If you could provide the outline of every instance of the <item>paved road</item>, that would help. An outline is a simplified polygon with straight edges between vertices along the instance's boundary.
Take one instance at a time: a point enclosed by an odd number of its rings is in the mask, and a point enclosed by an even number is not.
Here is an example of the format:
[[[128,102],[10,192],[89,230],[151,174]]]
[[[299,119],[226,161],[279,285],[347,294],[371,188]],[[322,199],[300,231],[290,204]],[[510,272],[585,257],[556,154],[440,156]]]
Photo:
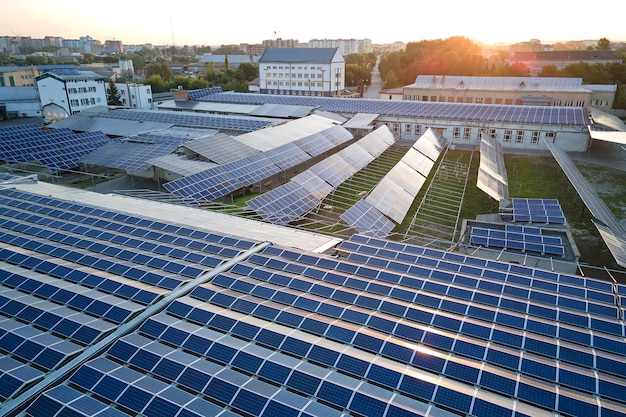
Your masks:
[[[380,91],[383,85],[383,82],[380,76],[380,73],[378,69],[378,64],[372,69],[371,84],[367,88],[364,94],[363,98],[370,99],[380,99]]]

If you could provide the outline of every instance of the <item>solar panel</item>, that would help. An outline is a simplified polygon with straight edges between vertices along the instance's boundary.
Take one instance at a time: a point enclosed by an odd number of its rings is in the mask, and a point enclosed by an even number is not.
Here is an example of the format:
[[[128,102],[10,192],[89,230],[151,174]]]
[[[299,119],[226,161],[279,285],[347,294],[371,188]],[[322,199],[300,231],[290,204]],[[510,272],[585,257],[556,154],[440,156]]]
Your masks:
[[[227,103],[262,104],[266,103],[311,106],[323,111],[345,114],[367,113],[372,114],[404,116],[431,119],[449,119],[482,122],[541,123],[556,125],[561,124],[579,126],[586,126],[585,116],[582,108],[572,107],[526,106],[502,105],[491,105],[487,106],[479,104],[427,102],[421,101],[399,101],[356,99],[349,98],[340,100],[322,97],[257,94],[245,93],[225,93],[197,98],[198,100]]]
[[[217,134],[217,135],[199,138],[183,143],[182,146],[200,155],[208,160],[213,161],[218,164],[226,164],[237,160],[255,155],[258,151],[236,140],[236,138],[223,134]]]
[[[385,237],[395,228],[395,224],[384,216],[384,215],[368,202],[364,200],[360,200],[339,216],[341,219],[354,228],[360,233],[377,237]]]

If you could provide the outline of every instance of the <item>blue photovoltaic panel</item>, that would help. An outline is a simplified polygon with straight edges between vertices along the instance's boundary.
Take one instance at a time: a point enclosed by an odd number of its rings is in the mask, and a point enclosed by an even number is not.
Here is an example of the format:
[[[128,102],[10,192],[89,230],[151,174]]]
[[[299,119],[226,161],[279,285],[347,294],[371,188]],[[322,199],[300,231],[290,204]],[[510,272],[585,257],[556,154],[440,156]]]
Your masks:
[[[52,130],[44,130],[34,125],[25,125],[12,128],[0,129],[0,141],[3,145],[0,151],[0,158],[8,163],[29,162],[35,160],[54,172],[61,170],[74,168],[81,165],[81,157],[98,149],[110,141],[102,132],[93,132],[81,134],[77,134],[70,130],[63,128]]]
[[[208,128],[228,131],[251,132],[261,129],[275,122],[275,120],[252,117],[236,116],[214,115],[208,115],[197,113],[165,111],[130,109],[119,109],[103,113],[99,113],[98,116],[114,119],[142,121],[168,123],[173,125],[185,127]]]
[[[583,109],[576,107],[488,105],[461,103],[447,103],[416,101],[395,101],[356,99],[348,99],[337,100],[332,98],[242,93],[221,93],[198,98],[198,100],[216,102],[247,104],[262,104],[266,103],[309,106],[317,107],[322,111],[326,111],[347,114],[367,113],[374,114],[403,116],[423,118],[448,119],[483,122],[507,122],[518,123],[568,125],[583,126],[587,125]]]
[[[340,215],[340,218],[348,224],[356,229],[360,233],[377,237],[385,237],[395,228],[395,224],[365,200],[359,200],[349,209]]]
[[[512,201],[512,207],[513,221],[522,222],[560,224],[566,224],[565,216],[557,199],[526,199],[514,198]]]

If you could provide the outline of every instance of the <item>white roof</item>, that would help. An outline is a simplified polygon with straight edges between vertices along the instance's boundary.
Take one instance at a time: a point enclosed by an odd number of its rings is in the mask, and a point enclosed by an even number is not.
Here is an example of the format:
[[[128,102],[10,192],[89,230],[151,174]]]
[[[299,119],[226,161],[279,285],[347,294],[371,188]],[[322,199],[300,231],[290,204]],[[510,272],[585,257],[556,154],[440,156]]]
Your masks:
[[[260,130],[240,135],[236,137],[237,140],[255,149],[262,151],[267,151],[303,138],[337,125],[337,122],[327,118],[315,115],[312,115],[307,117],[288,122],[278,126],[265,128]]]
[[[547,77],[504,77],[470,76],[428,75],[419,75],[416,79],[415,83],[407,86],[404,88],[437,89],[491,90],[504,91],[552,92],[556,91],[579,92],[590,91],[583,86],[581,78]]]

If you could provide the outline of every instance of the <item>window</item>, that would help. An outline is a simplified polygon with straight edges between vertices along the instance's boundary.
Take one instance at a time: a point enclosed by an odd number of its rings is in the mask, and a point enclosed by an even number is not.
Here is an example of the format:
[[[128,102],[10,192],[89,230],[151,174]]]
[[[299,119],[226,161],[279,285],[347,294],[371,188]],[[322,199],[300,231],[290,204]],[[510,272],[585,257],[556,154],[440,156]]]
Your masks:
[[[466,141],[469,141],[471,138],[471,128],[467,127],[465,127],[464,130],[464,135],[463,139]]]
[[[510,142],[512,137],[512,130],[505,130],[504,134],[504,138],[503,141],[506,142]]]
[[[421,125],[415,125],[415,134],[416,136],[420,136],[421,134]]]
[[[489,133],[489,137],[492,139],[496,139],[497,135],[497,133],[496,129],[490,129]]]
[[[520,130],[517,131],[516,139],[516,143],[523,143],[524,137],[524,131]]]
[[[85,98],[84,99],[80,99],[80,104],[83,105],[89,105],[89,99]]]
[[[410,136],[412,133],[412,125],[407,123],[406,125],[405,123],[405,135]]]
[[[68,90],[67,90],[69,94],[76,94],[78,92],[76,88],[68,88]]]
[[[533,144],[537,144],[539,141],[540,136],[540,132],[538,131],[534,131],[532,132],[531,143]]]
[[[550,142],[553,143],[555,142],[555,138],[556,134],[555,132],[546,132],[545,135],[545,139]]]
[[[481,97],[476,97],[475,100],[476,103],[481,104],[483,103],[483,98]]]
[[[79,105],[79,101],[74,99],[70,100],[70,105],[73,106],[77,106]]]
[[[459,139],[460,137],[460,128],[458,127],[454,127],[453,130],[453,139]]]

